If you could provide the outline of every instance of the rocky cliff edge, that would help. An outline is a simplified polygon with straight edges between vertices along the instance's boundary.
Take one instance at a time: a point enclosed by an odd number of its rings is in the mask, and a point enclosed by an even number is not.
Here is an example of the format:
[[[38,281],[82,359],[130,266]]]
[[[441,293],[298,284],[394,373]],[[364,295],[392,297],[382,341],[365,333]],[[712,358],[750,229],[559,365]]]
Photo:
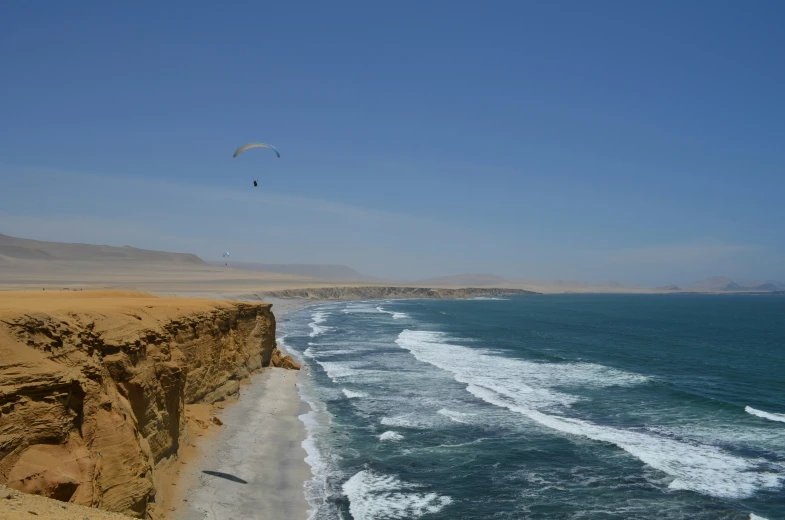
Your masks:
[[[0,292],[0,482],[16,490],[143,518],[152,510],[159,485],[156,471],[177,457],[180,445],[189,441],[185,405],[217,402],[238,392],[241,381],[267,365],[299,369],[289,356],[282,356],[275,343],[275,320],[269,304],[162,298],[138,293],[112,291]]]

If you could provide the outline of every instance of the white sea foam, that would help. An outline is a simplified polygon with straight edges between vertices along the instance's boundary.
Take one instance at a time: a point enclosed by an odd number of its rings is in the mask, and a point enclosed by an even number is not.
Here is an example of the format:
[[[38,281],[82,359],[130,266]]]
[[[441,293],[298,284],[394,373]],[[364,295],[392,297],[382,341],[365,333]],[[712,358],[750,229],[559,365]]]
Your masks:
[[[318,354],[320,356],[326,356],[343,355],[356,353],[354,351],[346,349],[335,349],[333,350],[329,350],[319,351]]]
[[[378,312],[375,306],[369,303],[365,302],[361,302],[359,303],[354,303],[348,304],[345,308],[341,309],[344,314],[375,314]]]
[[[399,441],[404,439],[404,436],[394,431],[386,431],[379,436],[380,441]]]
[[[408,415],[399,415],[401,416],[383,417],[380,422],[384,425],[389,426],[411,428],[427,428],[431,425],[425,423],[414,416]]]
[[[436,448],[455,448],[468,446],[481,443],[488,438],[479,438],[468,442],[456,444],[442,444],[435,447]],[[432,449],[431,447],[426,449]]]
[[[367,394],[366,394],[362,392],[353,391],[349,389],[343,388],[342,390],[344,394],[347,398],[358,398],[367,397]]]
[[[489,403],[504,407],[524,415],[546,426],[562,432],[585,437],[614,444],[651,466],[673,477],[669,488],[688,490],[717,497],[732,498],[748,498],[760,488],[774,488],[781,485],[783,476],[776,473],[755,470],[760,469],[764,461],[747,459],[727,454],[715,446],[686,443],[654,435],[602,426],[586,421],[550,415],[519,405],[489,389],[469,384],[468,391]]]
[[[508,301],[509,299],[510,298],[490,297],[475,297],[471,299],[473,300],[477,300],[484,301],[482,300],[489,301]]]
[[[396,343],[413,354],[417,359],[493,388],[503,389],[502,393],[514,395],[525,395],[529,403],[538,409],[550,407],[566,407],[582,398],[553,388],[623,386],[647,382],[646,377],[591,363],[538,363],[489,354],[490,351],[448,344],[444,334],[436,332],[404,330],[398,337]],[[473,359],[472,363],[465,363],[466,359]]]
[[[772,471],[773,465],[766,468],[764,460],[744,458],[729,454],[714,446],[680,441],[650,432],[633,431],[598,425],[587,421],[554,414],[554,410],[569,411],[569,405],[580,398],[551,388],[551,387],[628,385],[643,382],[645,378],[598,365],[582,363],[538,363],[492,355],[479,350],[448,344],[443,334],[431,332],[418,332],[406,330],[399,335],[397,343],[411,352],[417,359],[451,372],[457,381],[466,384],[468,392],[489,403],[519,413],[545,426],[561,432],[614,444],[650,466],[671,476],[670,488],[689,490],[717,497],[742,498],[750,496],[759,489],[780,487],[785,476]],[[465,359],[473,359],[472,363],[466,363]]]
[[[297,417],[305,426],[307,433],[307,438],[300,443],[306,453],[305,462],[310,466],[312,477],[304,484],[306,498],[311,508],[308,513],[309,520],[314,520],[320,516],[320,510],[324,507],[327,494],[327,481],[330,473],[328,463],[317,444],[316,437],[320,430],[331,423],[331,418],[323,403],[313,395],[313,390],[307,381],[297,387],[302,400],[309,404],[310,411]]]
[[[750,513],[749,520],[768,520],[765,518],[760,516],[753,513]]]
[[[302,441],[301,445],[306,453],[305,461],[311,468],[312,477],[306,484],[307,498],[310,504],[317,501],[325,496],[325,471],[326,465],[318,448],[315,441],[314,434],[316,427],[316,414],[313,410],[308,412],[297,417],[306,427],[307,435],[306,439]]]
[[[709,420],[701,423],[683,423],[671,424],[668,428],[657,426],[645,426],[646,429],[660,435],[682,439],[687,439],[691,442],[704,443],[718,445],[722,443],[755,447],[765,450],[774,449],[785,449],[785,437],[780,429],[770,427],[769,421],[760,421],[760,425],[740,427],[736,423],[719,420]]]
[[[455,422],[465,424],[469,424],[472,414],[455,411],[444,408],[437,411],[437,413],[446,417]]]
[[[347,363],[343,362],[327,362],[317,361],[320,366],[324,369],[328,377],[334,380],[340,378],[356,375],[360,372]]]
[[[321,311],[317,311],[312,314],[312,322],[308,324],[313,331],[308,335],[311,337],[315,337],[329,330],[329,327],[319,325],[325,322],[327,317],[329,314],[325,312]]]
[[[352,476],[343,486],[343,490],[350,502],[349,509],[352,516],[355,520],[389,519],[411,519],[418,518],[428,513],[437,513],[453,501],[449,496],[441,496],[435,493],[419,493],[410,490],[422,487],[415,484],[404,482],[393,476],[384,475],[368,470],[363,470]]]
[[[785,422],[785,414],[779,414],[758,410],[749,406],[745,406],[745,411],[750,414],[766,419],[773,421],[780,422]]]
[[[409,315],[405,313],[399,312],[388,311],[381,307],[382,306],[377,306],[376,309],[378,312],[387,314],[391,315],[393,319],[404,319],[409,318]]]
[[[310,347],[309,347],[304,351],[304,355],[313,359],[320,359],[320,358],[338,355],[352,354],[355,352],[351,350],[342,349],[328,350],[316,350]]]

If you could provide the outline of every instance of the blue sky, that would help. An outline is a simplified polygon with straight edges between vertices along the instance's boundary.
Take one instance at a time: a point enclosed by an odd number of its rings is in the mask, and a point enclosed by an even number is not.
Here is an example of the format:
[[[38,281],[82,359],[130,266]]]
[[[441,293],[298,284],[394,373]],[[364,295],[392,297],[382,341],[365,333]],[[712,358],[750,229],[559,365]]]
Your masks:
[[[8,2],[0,5],[0,183],[0,234],[189,251],[210,259],[227,250],[246,261],[346,263],[369,274],[410,278],[465,272],[489,272],[516,277],[679,284],[706,276],[725,275],[740,279],[785,279],[785,5],[780,2],[497,2],[490,4],[451,2],[261,4],[257,2],[110,3]],[[258,149],[232,160],[232,150],[246,141],[270,141],[283,152],[280,160]]]

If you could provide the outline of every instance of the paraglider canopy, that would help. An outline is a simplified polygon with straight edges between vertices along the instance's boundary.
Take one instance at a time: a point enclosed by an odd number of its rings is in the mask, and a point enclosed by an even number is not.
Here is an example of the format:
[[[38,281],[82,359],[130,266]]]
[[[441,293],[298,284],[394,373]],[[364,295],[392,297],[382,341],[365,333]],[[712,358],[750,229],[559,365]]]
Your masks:
[[[229,257],[230,255],[230,253],[228,252],[224,252],[222,256],[225,258],[225,257]]]
[[[234,158],[245,151],[254,148],[266,148],[270,149],[274,151],[278,158],[280,158],[280,154],[278,150],[273,146],[268,144],[262,143],[249,143],[240,147],[234,152],[233,157]]]

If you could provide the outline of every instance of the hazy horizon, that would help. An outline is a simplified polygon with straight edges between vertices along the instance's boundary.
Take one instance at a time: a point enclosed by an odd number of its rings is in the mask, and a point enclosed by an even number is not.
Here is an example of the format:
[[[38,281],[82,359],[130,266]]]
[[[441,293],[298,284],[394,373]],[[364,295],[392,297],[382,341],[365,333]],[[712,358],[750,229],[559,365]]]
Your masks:
[[[298,266],[308,266],[316,268],[332,267],[345,268],[360,276],[358,280],[370,281],[374,280],[398,283],[429,283],[438,281],[452,285],[462,285],[469,286],[473,284],[478,286],[499,285],[486,279],[501,278],[509,282],[519,284],[524,283],[549,282],[590,285],[602,285],[620,283],[628,287],[637,286],[655,287],[654,284],[641,284],[633,282],[620,282],[614,279],[596,280],[581,280],[565,278],[552,279],[498,275],[497,273],[482,272],[442,273],[429,277],[401,278],[385,277],[355,269],[352,265],[336,263],[290,262],[276,264],[249,260],[237,260],[234,256],[218,258],[204,257],[199,255],[206,263],[214,265],[230,265],[234,268],[243,270],[250,267],[267,265],[275,267]],[[194,252],[185,250],[179,251],[140,247],[135,244],[128,243],[118,244],[103,242],[48,240],[44,238],[28,236],[13,236],[0,230],[0,236],[4,235],[24,239],[71,244],[75,243],[100,246],[130,247],[148,250],[188,254]],[[740,283],[744,288],[749,285],[771,282],[780,285],[785,285],[781,280],[773,279],[761,279],[739,278],[731,279],[721,274],[716,274],[675,284],[684,286],[700,285],[696,282],[705,282],[728,278],[728,282]],[[289,269],[279,270],[273,269],[269,272],[295,273]],[[325,278],[317,274],[302,273],[303,276],[310,276],[316,278]],[[482,283],[468,282],[467,278],[473,280],[478,277],[483,279]],[[354,278],[336,278],[333,272],[327,279],[338,279],[349,280]],[[660,286],[675,285],[670,282]]]
[[[413,280],[465,273],[490,273],[501,277],[650,285],[686,284],[717,275],[736,280],[785,280],[785,147],[785,67],[785,6],[780,3],[689,5],[670,3],[651,5],[567,2],[551,5],[501,3],[486,11],[471,4],[435,3],[395,5],[277,6],[274,15],[262,6],[244,3],[241,10],[215,6],[158,6],[5,4],[0,9],[0,49],[6,78],[0,98],[0,233],[42,240],[118,245],[191,253],[212,261],[228,250],[236,261],[273,264],[320,263],[347,265],[366,275],[399,280]],[[268,141],[280,148],[282,159],[256,149],[232,160],[233,149],[248,141]]]

